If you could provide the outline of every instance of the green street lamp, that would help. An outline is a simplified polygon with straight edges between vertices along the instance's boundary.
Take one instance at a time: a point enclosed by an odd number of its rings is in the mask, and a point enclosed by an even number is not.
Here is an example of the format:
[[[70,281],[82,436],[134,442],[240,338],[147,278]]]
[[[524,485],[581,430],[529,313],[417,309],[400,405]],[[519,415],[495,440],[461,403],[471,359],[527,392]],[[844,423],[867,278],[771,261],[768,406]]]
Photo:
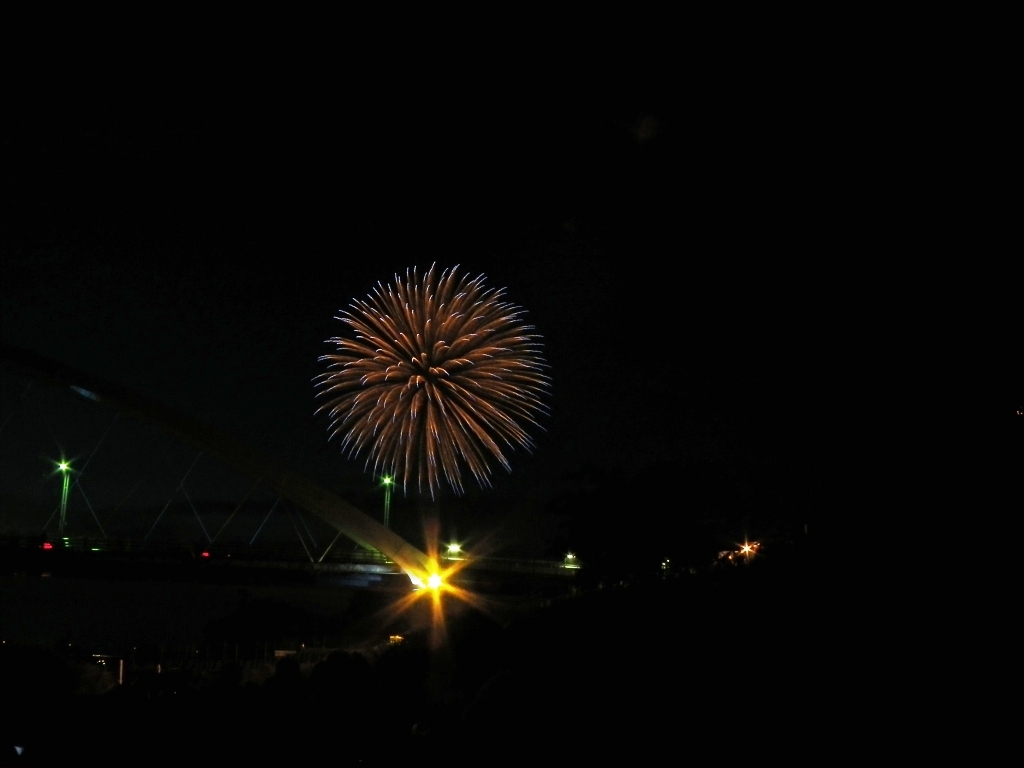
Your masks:
[[[389,529],[391,489],[393,484],[393,478],[389,476],[383,476],[381,479],[385,490],[384,513],[384,528]]]
[[[69,489],[70,469],[70,464],[66,461],[62,461],[58,463],[58,469],[63,475],[63,485],[60,509],[59,528],[59,535],[63,536],[66,526],[66,512]]]

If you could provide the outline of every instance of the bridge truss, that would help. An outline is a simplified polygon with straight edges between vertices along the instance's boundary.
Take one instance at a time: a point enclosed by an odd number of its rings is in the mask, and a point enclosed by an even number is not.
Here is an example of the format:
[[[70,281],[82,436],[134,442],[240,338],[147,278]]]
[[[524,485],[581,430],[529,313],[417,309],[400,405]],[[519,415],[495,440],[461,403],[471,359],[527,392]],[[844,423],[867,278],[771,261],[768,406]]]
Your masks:
[[[344,565],[350,569],[401,569],[415,582],[426,582],[439,565],[393,531],[322,486],[246,444],[127,389],[27,351],[1,347],[2,395],[0,418],[0,534],[8,536],[45,535],[57,546],[91,548],[143,547],[173,544],[186,547],[193,558],[251,554],[258,541],[264,553],[269,542],[287,542],[300,559],[321,566]],[[198,499],[193,490],[201,486],[219,490]]]

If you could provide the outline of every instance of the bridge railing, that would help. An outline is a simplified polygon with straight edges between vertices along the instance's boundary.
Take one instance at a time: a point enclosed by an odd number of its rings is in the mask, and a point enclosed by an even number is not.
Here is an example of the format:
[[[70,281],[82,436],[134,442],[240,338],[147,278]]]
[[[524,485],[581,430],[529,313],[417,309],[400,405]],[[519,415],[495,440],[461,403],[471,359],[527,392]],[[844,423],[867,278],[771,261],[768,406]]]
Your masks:
[[[85,536],[45,537],[38,535],[0,535],[0,548],[7,549],[30,550],[36,549],[59,552],[90,552],[159,558],[163,557],[215,561],[233,560],[242,561],[293,561],[310,563],[307,554],[297,547],[268,545],[252,546],[241,544],[216,544],[205,548],[189,542],[146,541]],[[382,553],[361,548],[355,549],[335,548],[324,556],[320,563],[355,563],[381,565],[389,565],[392,561]]]

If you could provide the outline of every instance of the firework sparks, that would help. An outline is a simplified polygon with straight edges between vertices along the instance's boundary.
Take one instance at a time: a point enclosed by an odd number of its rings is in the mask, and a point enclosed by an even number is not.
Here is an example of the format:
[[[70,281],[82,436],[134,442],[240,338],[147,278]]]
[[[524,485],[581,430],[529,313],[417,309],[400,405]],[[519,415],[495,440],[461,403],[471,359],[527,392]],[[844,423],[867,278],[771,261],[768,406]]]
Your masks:
[[[365,453],[374,473],[394,474],[406,488],[411,482],[435,495],[443,479],[457,493],[463,493],[463,468],[467,469],[482,487],[489,486],[493,460],[510,471],[505,448],[533,448],[527,427],[539,427],[538,418],[547,411],[543,398],[550,383],[539,337],[523,319],[525,311],[504,300],[504,289],[486,288],[484,275],[471,279],[457,274],[458,267],[444,270],[438,279],[433,266],[420,281],[415,269],[385,288],[380,283],[364,301],[357,300],[337,318],[348,326],[353,336],[331,338],[337,353],[320,357],[330,370],[316,377],[317,395],[327,400],[316,412],[330,412],[329,440],[341,435],[342,450],[354,457]]]

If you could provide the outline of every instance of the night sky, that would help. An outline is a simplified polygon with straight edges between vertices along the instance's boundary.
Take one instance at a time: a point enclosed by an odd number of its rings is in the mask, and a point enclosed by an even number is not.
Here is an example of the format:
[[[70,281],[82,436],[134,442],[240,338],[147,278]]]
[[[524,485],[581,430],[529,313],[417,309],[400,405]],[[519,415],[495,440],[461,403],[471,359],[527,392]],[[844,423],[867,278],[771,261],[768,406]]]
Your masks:
[[[810,131],[808,103],[750,81],[748,91],[725,98],[713,89],[654,93],[622,86],[597,99],[566,102],[376,99],[331,101],[302,90],[148,102],[131,111],[102,99],[28,106],[10,124],[3,143],[8,163],[0,286],[3,344],[37,353],[133,389],[254,445],[363,508],[378,507],[371,477],[326,439],[327,418],[316,417],[313,384],[326,339],[344,330],[334,314],[407,269],[455,266],[505,290],[543,337],[553,383],[544,430],[533,430],[536,450],[511,454],[512,474],[498,470],[488,491],[469,483],[465,498],[395,499],[396,516],[434,510],[444,527],[482,535],[503,526],[521,542],[534,535],[548,547],[581,546],[595,530],[637,532],[649,525],[666,541],[704,524],[724,537],[791,537],[836,500],[826,477],[841,439],[832,290],[848,256],[825,178],[838,165],[826,131]],[[3,493],[18,495],[22,478],[7,476]],[[212,485],[192,488],[197,499],[220,492]]]

